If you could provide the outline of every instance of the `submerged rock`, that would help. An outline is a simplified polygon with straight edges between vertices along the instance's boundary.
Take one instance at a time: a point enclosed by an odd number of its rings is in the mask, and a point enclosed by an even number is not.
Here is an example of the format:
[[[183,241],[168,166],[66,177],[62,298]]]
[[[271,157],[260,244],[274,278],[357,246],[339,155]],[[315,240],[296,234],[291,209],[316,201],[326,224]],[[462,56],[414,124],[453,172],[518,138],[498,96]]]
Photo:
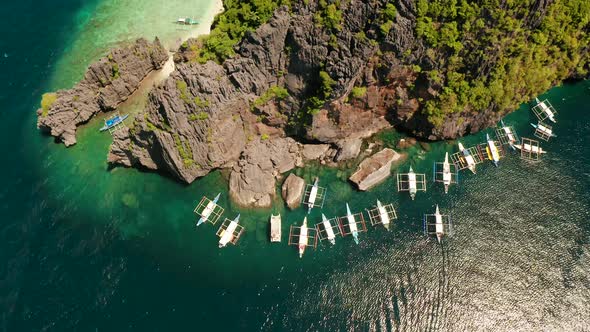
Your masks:
[[[403,156],[392,149],[386,148],[361,162],[356,171],[352,175],[349,180],[356,184],[359,190],[365,191],[370,189],[384,180],[390,175],[392,163],[400,159]]]
[[[88,69],[83,79],[71,89],[58,91],[53,94],[44,95],[43,107],[37,110],[38,119],[37,127],[55,137],[67,146],[75,145],[76,141],[76,127],[87,122],[100,111],[108,112],[113,110],[135,92],[144,78],[151,72],[162,67],[168,58],[167,52],[157,38],[151,43],[144,39],[139,39],[131,45],[126,47],[112,50],[109,55],[92,64]]]
[[[301,178],[292,173],[291,173],[284,182],[282,186],[282,197],[285,202],[290,209],[295,209],[300,205],[305,186],[305,181]]]
[[[404,138],[400,139],[396,146],[397,149],[406,149],[413,146],[417,143],[417,140],[416,139],[412,137],[407,137],[409,138]]]

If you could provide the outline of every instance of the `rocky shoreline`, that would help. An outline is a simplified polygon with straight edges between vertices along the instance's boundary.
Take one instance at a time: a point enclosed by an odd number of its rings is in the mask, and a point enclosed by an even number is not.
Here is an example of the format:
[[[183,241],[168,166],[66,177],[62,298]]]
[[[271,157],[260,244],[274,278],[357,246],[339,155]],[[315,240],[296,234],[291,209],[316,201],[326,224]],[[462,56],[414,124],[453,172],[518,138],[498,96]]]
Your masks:
[[[83,79],[70,90],[62,90],[44,95],[42,106],[37,112],[38,118],[37,127],[55,137],[58,141],[70,146],[76,144],[76,128],[80,125],[86,123],[94,116],[100,112],[108,112],[114,110],[139,88],[144,78],[153,71],[160,69],[169,58],[168,54],[158,39],[151,43],[144,39],[139,39],[134,43],[126,47],[112,50],[109,54],[91,65],[88,69]]]
[[[108,160],[112,163],[168,172],[185,182],[189,183],[215,169],[222,168],[230,169],[230,195],[239,205],[261,207],[270,206],[275,190],[275,183],[282,173],[302,165],[303,160],[320,160],[324,164],[333,165],[359,156],[362,140],[392,125],[385,119],[385,110],[372,111],[351,107],[343,109],[339,115],[340,122],[334,122],[327,109],[316,114],[305,137],[288,137],[287,123],[291,114],[304,103],[299,99],[309,88],[305,83],[310,71],[316,71],[329,55],[325,52],[308,44],[306,31],[314,28],[312,13],[293,17],[284,6],[277,10],[268,23],[249,35],[236,47],[238,55],[220,65],[210,61],[204,64],[189,61],[177,63],[176,70],[163,84],[152,91],[145,117],[136,119],[135,128],[115,134]],[[373,47],[367,43],[350,58],[360,71],[362,58],[361,53]],[[288,96],[280,98],[270,93],[276,87],[284,87],[288,92]],[[301,44],[290,58],[285,52],[288,45]],[[347,79],[349,86],[358,73],[351,72]],[[317,63],[309,63],[308,56],[319,56]],[[298,144],[296,140],[314,144]],[[318,55],[307,55],[310,50]],[[349,41],[353,41],[353,35],[348,35]],[[175,57],[182,59],[182,52]],[[360,16],[359,21],[369,19]],[[295,64],[304,66],[296,69]]]
[[[216,169],[229,169],[230,197],[242,206],[269,207],[276,194],[276,184],[283,174],[312,160],[331,166],[358,158],[364,140],[383,130],[394,127],[426,140],[451,139],[492,126],[508,111],[492,104],[479,111],[470,110],[449,114],[440,126],[433,125],[421,108],[423,101],[435,97],[443,87],[424,80],[415,65],[428,63],[429,52],[424,40],[415,35],[416,11],[414,1],[396,1],[395,17],[385,35],[379,23],[387,2],[375,1],[368,3],[356,1],[343,4],[341,25],[332,30],[318,24],[319,3],[296,3],[278,8],[268,22],[245,36],[234,48],[236,54],[222,63],[194,61],[194,53],[200,42],[195,39],[188,40],[174,56],[176,68],[166,80],[150,92],[147,107],[135,120],[134,125],[115,132],[108,156],[108,163],[169,173],[181,181],[190,183]],[[87,121],[98,112],[112,110],[135,90],[143,77],[163,64],[168,57],[157,40],[152,44],[140,40],[129,48],[117,50],[90,67],[84,80],[71,90],[57,92],[57,100],[47,110],[39,109],[38,126],[68,145],[75,144],[75,126]],[[384,150],[360,166],[359,173],[352,180],[363,191],[387,177],[392,162],[400,157],[394,150]],[[282,192],[285,199],[294,207],[297,188],[301,183],[292,178]],[[118,65],[118,76],[114,78],[114,62]]]

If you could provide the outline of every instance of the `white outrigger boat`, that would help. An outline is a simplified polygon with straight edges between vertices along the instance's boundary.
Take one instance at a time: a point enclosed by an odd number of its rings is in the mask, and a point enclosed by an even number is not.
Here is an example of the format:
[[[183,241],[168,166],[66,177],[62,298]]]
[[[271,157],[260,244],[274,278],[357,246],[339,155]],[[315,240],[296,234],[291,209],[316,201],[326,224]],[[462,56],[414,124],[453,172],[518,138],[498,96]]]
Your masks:
[[[323,213],[322,214],[322,222],[324,229],[325,229],[328,241],[333,245],[335,244],[335,234],[329,221]]]
[[[308,246],[308,232],[307,221],[307,217],[305,217],[302,224],[300,231],[298,246],[299,256],[301,259],[303,255],[307,246]]]
[[[206,206],[201,213],[201,217],[199,219],[197,223],[197,227],[198,226],[207,221],[211,214],[213,212],[220,197],[220,193],[218,193],[216,197],[215,197],[213,201],[209,201]]]
[[[442,215],[440,214],[438,204],[436,205],[435,218],[435,229],[438,242],[440,243],[444,234],[444,226],[442,218]]]
[[[458,146],[459,150],[463,155],[463,157],[467,165],[467,168],[474,174],[476,174],[476,164],[475,160],[469,151],[470,150],[465,149],[461,142],[458,142]]]
[[[434,214],[424,214],[424,231],[425,235],[435,235],[439,244],[441,243],[444,236],[452,236],[452,221],[450,215],[446,214],[441,214],[439,208],[438,203]]]
[[[500,130],[503,131],[505,135],[505,140],[508,141],[503,143],[508,143],[509,146],[514,150],[516,150],[515,146],[513,145],[519,143],[517,139],[515,134],[512,132],[512,128],[504,124],[503,120],[500,120],[501,126]]]
[[[347,213],[347,220],[349,228],[354,240],[357,245],[359,244],[358,234],[358,230],[354,216],[351,212],[348,203],[346,203]]]
[[[381,222],[386,229],[389,230],[390,225],[390,221],[389,216],[387,211],[380,201],[378,199],[377,201],[377,207],[379,212],[379,216],[381,220]]]
[[[199,23],[199,21],[195,19],[188,17],[179,17],[176,22],[177,24],[184,25],[195,25]]]
[[[515,147],[520,150],[523,151],[532,153],[537,154],[543,154],[547,152],[541,148],[541,147],[525,143],[522,144],[516,144]]]
[[[232,241],[234,237],[234,233],[238,225],[240,214],[238,214],[238,215],[234,220],[230,222],[226,229],[224,230],[220,233],[219,248],[221,248],[225,247],[228,243]]]
[[[310,191],[309,197],[308,200],[308,213],[310,213],[313,208],[314,207],[318,192],[319,188],[319,180],[317,176],[314,181],[314,183]]]
[[[540,122],[538,124],[530,123],[532,127],[536,129],[539,133],[541,138],[548,140],[551,137],[558,137],[553,133],[552,128],[551,128],[547,126]]]
[[[443,173],[442,175],[445,194],[449,192],[448,191],[449,187],[452,182],[452,175],[448,158],[448,152],[446,152],[445,155],[445,159],[443,163]]]
[[[500,154],[496,145],[494,141],[490,138],[489,134],[486,133],[486,138],[487,144],[486,149],[488,157],[494,164],[497,168],[499,166]]]
[[[409,171],[408,175],[409,191],[412,200],[414,200],[417,192],[417,187],[416,174],[413,170],[413,169],[411,165]]]
[[[451,162],[449,160],[449,153],[446,151],[444,160],[441,162],[434,162],[433,173],[433,178],[434,182],[442,183],[443,185],[445,194],[447,194],[451,185],[454,184],[458,184],[458,168],[457,164],[460,164],[460,160]],[[454,156],[462,154],[459,152],[452,155],[451,160]],[[462,156],[457,158],[462,158]]]
[[[546,118],[555,123],[556,123],[555,116],[555,115],[552,109],[543,101],[544,102],[541,101],[537,98],[535,98],[535,102],[537,103],[536,107],[537,105],[544,114],[545,112]]]

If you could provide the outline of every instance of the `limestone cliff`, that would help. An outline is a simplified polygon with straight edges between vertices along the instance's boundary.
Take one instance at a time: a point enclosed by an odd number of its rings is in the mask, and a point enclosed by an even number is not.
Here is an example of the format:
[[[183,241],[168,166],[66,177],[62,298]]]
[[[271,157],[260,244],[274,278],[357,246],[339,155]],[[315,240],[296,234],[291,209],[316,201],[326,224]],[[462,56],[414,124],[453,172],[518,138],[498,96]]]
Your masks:
[[[92,64],[88,69],[83,79],[74,88],[67,90],[61,90],[51,95],[53,99],[37,111],[38,117],[37,127],[49,133],[67,146],[71,146],[76,143],[76,127],[88,121],[99,112],[113,111],[119,104],[127,99],[139,86],[144,77],[154,70],[161,68],[169,56],[157,38],[152,44],[144,39],[140,39],[131,45],[126,47],[112,50],[109,55]]]
[[[569,77],[582,77],[588,70],[588,23],[580,15],[563,24],[564,14],[579,5],[579,0],[544,1],[535,0],[524,3],[502,3],[410,0],[318,1],[291,1],[291,7],[278,7],[268,22],[246,32],[242,40],[233,47],[232,56],[219,62],[202,61],[203,39],[192,39],[183,44],[175,56],[176,68],[169,78],[150,92],[147,107],[129,128],[116,132],[108,158],[111,163],[167,172],[179,180],[189,183],[213,170],[223,168],[230,170],[231,197],[241,205],[269,206],[275,195],[275,181],[285,172],[298,165],[309,156],[328,164],[354,159],[359,155],[363,140],[386,128],[394,127],[420,138],[432,140],[455,138],[490,126],[520,103]],[[86,78],[74,90],[89,86],[114,100],[102,101],[88,92],[78,97],[86,106],[82,116],[71,111],[75,92],[61,93],[46,115],[40,110],[39,127],[49,129],[68,144],[74,142],[75,126],[99,111],[111,109],[125,97],[113,79],[103,75],[101,80]],[[138,69],[138,78],[160,63],[150,57],[150,65]],[[96,65],[109,75],[109,58]],[[120,93],[105,93],[113,89]]]
[[[274,180],[283,170],[267,157],[288,135],[302,142],[327,143],[331,146],[320,159],[346,160],[356,157],[360,150],[361,140],[392,126],[423,138],[435,140],[453,138],[477,131],[493,124],[511,108],[492,101],[479,110],[470,106],[444,113],[444,121],[436,123],[431,110],[425,110],[427,102],[447,93],[453,77],[448,60],[457,56],[434,46],[424,34],[417,32],[417,26],[425,17],[422,1],[400,0],[391,5],[387,0],[378,1],[320,2],[313,1],[292,3],[291,8],[279,7],[267,24],[248,34],[234,47],[235,55],[220,64],[210,61],[200,65],[193,54],[200,47],[199,40],[188,40],[174,57],[178,68],[164,84],[151,92],[149,104],[143,116],[137,118],[133,129],[116,136],[109,157],[109,162],[131,166],[136,165],[168,172],[185,182],[191,182],[214,169],[232,168],[230,179],[233,199],[245,205],[268,206],[274,194]],[[524,9],[537,11],[538,16],[521,18],[523,24],[531,29],[539,25],[550,3],[539,0],[530,5],[520,4]],[[298,153],[291,149],[279,159],[296,161]],[[485,67],[469,72],[479,75],[491,75]],[[341,18],[336,25],[329,26],[330,15]],[[447,73],[447,78],[434,77],[438,70]],[[486,18],[482,26],[494,24],[494,18]],[[251,183],[254,177],[259,183]]]

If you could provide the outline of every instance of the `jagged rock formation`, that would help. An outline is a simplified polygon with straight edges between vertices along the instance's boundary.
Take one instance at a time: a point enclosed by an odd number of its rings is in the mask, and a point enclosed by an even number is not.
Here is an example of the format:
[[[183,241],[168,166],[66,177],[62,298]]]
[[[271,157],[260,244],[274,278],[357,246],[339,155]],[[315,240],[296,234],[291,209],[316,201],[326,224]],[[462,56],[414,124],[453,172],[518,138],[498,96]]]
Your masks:
[[[358,189],[364,191],[368,190],[385,180],[390,175],[392,163],[401,159],[404,156],[389,148],[384,149],[361,162],[356,171],[352,175],[349,180],[357,185]]]
[[[362,143],[362,139],[345,139],[338,142],[337,145],[339,147],[339,151],[335,157],[335,161],[338,162],[354,159],[360,154]]]
[[[274,185],[278,176],[303,160],[319,158],[324,165],[354,159],[359,155],[363,140],[386,128],[395,127],[429,140],[452,138],[474,132],[493,124],[510,109],[510,99],[501,105],[489,98],[482,102],[480,96],[457,95],[463,90],[474,91],[471,82],[483,76],[481,92],[503,48],[459,55],[470,57],[470,65],[481,62],[481,68],[464,67],[455,70],[462,58],[451,50],[456,49],[478,50],[473,42],[478,35],[458,46],[456,38],[461,28],[474,22],[445,22],[445,18],[423,8],[428,1],[400,0],[396,1],[376,0],[372,1],[294,1],[291,6],[278,8],[270,20],[244,37],[234,48],[236,55],[220,64],[210,61],[201,65],[194,56],[200,41],[190,39],[175,55],[176,69],[164,83],[152,90],[145,112],[137,117],[132,127],[116,133],[108,158],[111,163],[162,171],[188,183],[218,168],[231,169],[230,188],[232,198],[240,204],[251,206],[268,206],[276,195]],[[537,29],[551,2],[538,0],[518,6],[532,7],[537,15],[520,18],[525,29]],[[41,124],[40,127],[56,127],[55,135],[72,143],[71,127]],[[476,22],[482,35],[497,25],[493,14]],[[451,109],[440,113],[428,103],[446,94],[450,97],[440,102]],[[464,12],[459,20],[470,14],[472,20],[480,20],[477,14]],[[303,147],[295,141],[314,143],[314,147]],[[532,93],[521,87],[522,95]],[[500,100],[504,94],[499,93],[493,97]],[[57,122],[77,122],[68,118]],[[83,97],[94,103],[90,94]],[[430,15],[439,21],[428,21]],[[514,49],[509,43],[503,49]],[[52,106],[49,113],[59,111]],[[484,106],[472,107],[473,102]],[[588,46],[582,55],[587,57]]]
[[[179,63],[175,72],[159,87],[153,90],[144,117],[138,117],[132,130],[116,135],[109,157],[110,162],[128,166],[133,165],[166,171],[187,182],[191,182],[214,169],[233,167],[233,172],[230,181],[234,199],[244,205],[267,205],[272,197],[267,194],[270,190],[256,185],[246,186],[245,174],[254,172],[267,180],[273,177],[269,167],[257,168],[247,163],[249,152],[286,135],[286,119],[293,118],[295,112],[304,106],[303,97],[313,86],[313,77],[330,58],[326,44],[330,37],[313,23],[313,12],[291,15],[287,8],[280,8],[269,22],[247,36],[237,47],[237,56],[220,65],[210,62],[203,64],[191,62]],[[341,115],[342,121],[358,122],[354,126],[345,124],[334,129],[326,125],[325,131],[311,129],[307,135],[315,140],[330,143],[336,148],[347,147],[339,155],[339,161],[354,158],[360,150],[361,140],[389,126],[382,112],[366,111],[358,114],[351,107],[349,112]],[[351,30],[345,37],[350,50],[338,57],[346,63],[336,61],[329,66],[341,72],[337,89],[344,91],[359,74],[367,58],[376,48],[367,41],[357,42]],[[260,103],[261,97],[277,86],[284,86],[290,96],[280,100],[271,96]],[[360,18],[351,13],[360,30],[369,19],[371,11],[364,10]],[[265,186],[275,181],[264,181]],[[328,150],[326,144],[320,150]],[[267,142],[260,138],[271,138]],[[315,31],[315,36],[308,31]]]
[[[114,49],[109,55],[92,64],[88,69],[83,80],[71,89],[57,91],[56,100],[37,111],[38,117],[37,127],[49,133],[67,146],[71,146],[76,143],[76,127],[88,121],[100,111],[112,111],[122,102],[126,100],[139,86],[142,80],[152,71],[161,68],[168,58],[167,51],[163,48],[158,39],[151,43],[144,39],[139,39],[133,44],[123,48]]]
[[[315,145],[306,145],[303,149],[302,153],[304,158],[307,160],[316,160],[321,158],[326,155],[330,148],[330,144],[317,144]]]
[[[294,209],[300,206],[300,205],[304,191],[305,185],[304,179],[301,178],[292,173],[291,173],[284,182],[282,186],[282,197],[285,202],[290,209]]]
[[[281,174],[293,169],[297,166],[302,166],[300,146],[296,141],[291,138],[277,138],[261,142],[251,142],[242,153],[242,156],[232,170],[229,182],[230,196],[237,203],[243,206],[262,207],[270,207],[275,196],[276,186],[275,179]]]

